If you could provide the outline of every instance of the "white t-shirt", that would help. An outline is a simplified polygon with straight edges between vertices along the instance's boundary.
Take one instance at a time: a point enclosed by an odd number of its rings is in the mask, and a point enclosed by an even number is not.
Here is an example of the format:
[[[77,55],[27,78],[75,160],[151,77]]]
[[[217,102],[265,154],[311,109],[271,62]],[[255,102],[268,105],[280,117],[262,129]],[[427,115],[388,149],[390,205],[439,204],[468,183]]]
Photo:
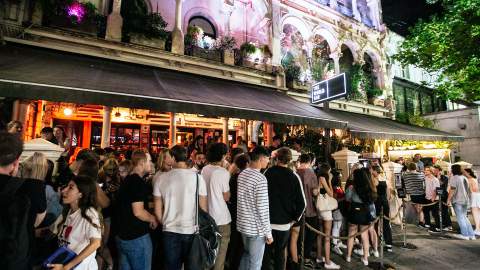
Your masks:
[[[161,174],[154,185],[153,196],[162,198],[164,211],[162,219],[163,229],[165,231],[183,234],[193,234],[195,230],[196,180],[197,174],[190,169],[173,169],[171,171]],[[203,177],[199,174],[199,196],[207,196],[207,189]]]
[[[68,248],[75,252],[78,255],[86,247],[90,244],[90,239],[94,238],[97,239],[101,239],[101,229],[99,215],[97,211],[93,208],[89,208],[86,213],[88,217],[90,217],[92,222],[98,226],[96,227],[81,216],[81,210],[79,209],[72,213],[70,212],[62,226],[58,228],[58,224],[63,221],[63,216],[60,216],[54,224],[52,230],[54,233],[58,233],[58,229],[61,229],[59,236],[59,243],[66,243]],[[96,252],[95,251],[83,260],[75,269],[78,270],[94,270],[98,269],[97,261],[95,260]]]
[[[229,187],[230,173],[224,168],[220,166],[210,165],[206,165],[202,171],[202,175],[205,181],[207,186],[208,200],[208,207],[209,213],[218,225],[225,225],[231,223],[231,216],[227,205],[225,199],[224,201],[223,193],[230,191]]]

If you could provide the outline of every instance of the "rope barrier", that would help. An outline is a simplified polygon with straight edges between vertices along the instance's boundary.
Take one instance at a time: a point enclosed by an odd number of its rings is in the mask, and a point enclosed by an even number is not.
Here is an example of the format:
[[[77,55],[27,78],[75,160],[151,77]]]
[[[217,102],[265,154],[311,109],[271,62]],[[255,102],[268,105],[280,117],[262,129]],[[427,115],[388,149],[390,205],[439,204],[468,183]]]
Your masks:
[[[317,234],[318,234],[324,237],[329,238],[343,240],[348,240],[349,238],[353,238],[359,236],[363,233],[370,229],[374,224],[378,222],[380,218],[378,216],[368,227],[360,231],[353,235],[346,237],[340,237],[329,235],[326,234],[318,230],[309,224],[305,222],[306,227]]]
[[[395,216],[391,217],[389,217],[383,216],[384,219],[391,222],[392,221],[396,219],[400,214],[401,213],[400,210],[404,207],[403,203],[397,210],[397,212]]]

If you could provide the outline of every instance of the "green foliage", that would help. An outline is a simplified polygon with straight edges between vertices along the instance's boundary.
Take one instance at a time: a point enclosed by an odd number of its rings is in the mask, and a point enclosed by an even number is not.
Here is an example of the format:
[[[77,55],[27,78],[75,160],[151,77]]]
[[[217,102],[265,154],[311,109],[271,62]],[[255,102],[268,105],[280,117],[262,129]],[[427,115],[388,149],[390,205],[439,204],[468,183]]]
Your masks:
[[[400,113],[396,113],[396,119],[397,121],[409,124],[423,127],[428,128],[434,128],[435,125],[434,121],[423,117],[419,115],[407,113],[405,112],[398,112]]]
[[[446,99],[463,99],[469,101],[480,100],[480,4],[480,0],[429,0],[428,2],[441,4],[444,9],[442,16],[435,16],[427,21],[421,21],[412,29],[411,34],[402,44],[399,52],[394,58],[404,64],[412,64],[431,72],[440,72],[437,84],[437,94]]]
[[[368,84],[368,80],[367,80],[364,72],[361,65],[357,64],[354,64],[350,70],[347,75],[349,78],[351,88],[347,95],[347,99],[351,100],[362,101],[366,101],[365,98],[366,100],[365,92],[366,84]]]
[[[253,43],[249,42],[245,42],[240,47],[240,51],[243,53],[241,54],[245,56],[255,53],[257,49],[255,45]]]
[[[334,65],[331,61],[324,59],[318,59],[313,62],[311,70],[313,80],[318,82],[326,79],[326,76],[328,72],[334,69]]]
[[[291,83],[295,81],[299,81],[301,73],[301,68],[295,62],[292,56],[290,54],[283,58],[282,63],[281,63],[285,71],[285,76],[287,83]]]
[[[367,98],[372,98],[381,96],[383,94],[383,90],[377,87],[372,86],[367,88],[366,91]]]
[[[144,0],[123,0],[121,8],[121,14],[123,18],[123,33],[124,37],[128,37],[129,33],[134,33],[143,35],[147,38],[157,38],[166,40],[169,32],[165,31],[167,24],[163,18],[159,13],[149,13],[148,8]]]
[[[186,47],[198,46],[199,35],[203,34],[202,33],[202,29],[197,26],[188,26],[187,30],[187,34],[184,37],[184,43]]]

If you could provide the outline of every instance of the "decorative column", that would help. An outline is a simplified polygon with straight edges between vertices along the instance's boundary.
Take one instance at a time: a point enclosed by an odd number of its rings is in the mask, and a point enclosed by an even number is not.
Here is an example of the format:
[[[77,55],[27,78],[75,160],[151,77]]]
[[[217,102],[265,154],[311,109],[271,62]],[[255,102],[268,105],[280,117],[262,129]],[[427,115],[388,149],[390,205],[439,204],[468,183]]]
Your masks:
[[[172,32],[172,53],[183,55],[185,46],[184,45],[184,35],[182,29],[182,0],[175,0],[176,2],[175,17],[175,24],[174,28]]]
[[[272,65],[277,66],[281,66],[281,39],[282,31],[281,26],[282,28],[281,21],[281,11],[280,4],[278,0],[273,0],[272,3],[271,19],[272,29],[271,28],[272,33],[270,37],[271,38],[272,52]]]
[[[372,22],[376,29],[380,29],[381,24],[382,24],[381,20],[381,16],[380,11],[379,4],[378,0],[367,0],[367,6],[370,14],[369,15]]]
[[[169,121],[170,119],[169,126],[169,148],[170,148],[176,145],[176,128],[175,113],[171,112],[169,114]]]
[[[357,21],[361,21],[361,16],[359,12],[357,4],[357,0],[352,0],[352,10],[354,19],[359,20]]]
[[[121,0],[114,0],[112,9],[112,13],[108,16],[107,21],[106,34],[105,39],[108,40],[120,42],[122,38],[122,34],[123,18],[122,18],[120,13],[121,9]]]
[[[336,10],[338,5],[337,4],[337,0],[331,0],[329,1],[329,5],[332,9]]]
[[[254,131],[253,133],[254,121],[252,120],[250,120],[248,124],[248,131],[249,131],[247,135],[247,143],[249,143],[253,141],[255,141],[257,140],[254,140],[253,135]]]
[[[244,138],[247,144],[248,147],[249,136],[250,130],[249,124],[249,120],[245,120],[245,133],[244,131],[245,138]]]
[[[332,53],[331,53],[329,57],[333,59],[334,63],[335,75],[341,74],[340,73],[340,62],[341,52],[340,52],[337,50]]]
[[[103,114],[102,133],[101,138],[101,148],[105,148],[110,146],[110,142],[111,124],[111,117],[112,107],[106,106],[104,106],[103,109],[104,113]]]
[[[229,118],[227,117],[223,117],[225,118],[222,118],[223,123],[222,128],[222,140],[227,146],[227,147],[229,146],[228,139],[229,127],[228,129]]]

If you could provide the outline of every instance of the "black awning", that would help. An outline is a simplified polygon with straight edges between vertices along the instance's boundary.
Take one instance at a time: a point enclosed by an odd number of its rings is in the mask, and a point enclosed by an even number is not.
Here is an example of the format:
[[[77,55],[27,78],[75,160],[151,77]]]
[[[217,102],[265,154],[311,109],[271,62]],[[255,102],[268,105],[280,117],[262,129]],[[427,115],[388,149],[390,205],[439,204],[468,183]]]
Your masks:
[[[458,135],[449,133],[433,129],[410,125],[389,119],[385,118],[381,118],[360,114],[334,110],[330,110],[331,115],[336,118],[348,122],[348,128],[353,136],[360,138],[385,139],[410,140],[442,141],[463,141],[465,137]]]
[[[0,47],[0,96],[79,103],[83,103],[151,109],[157,111],[195,113],[211,116],[222,116],[296,124],[304,124],[317,127],[346,128],[346,122],[337,120],[328,113],[305,103],[298,101],[275,89],[261,87],[230,81],[140,65],[32,47],[9,44]]]

